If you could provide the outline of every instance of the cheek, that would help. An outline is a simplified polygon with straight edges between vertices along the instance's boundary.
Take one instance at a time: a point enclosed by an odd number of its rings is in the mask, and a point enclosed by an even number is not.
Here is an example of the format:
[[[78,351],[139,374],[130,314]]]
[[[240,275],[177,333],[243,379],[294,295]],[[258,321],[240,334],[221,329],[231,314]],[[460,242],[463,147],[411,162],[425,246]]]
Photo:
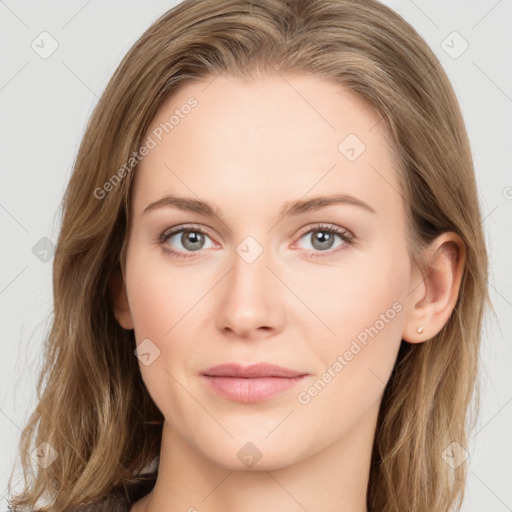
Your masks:
[[[137,274],[137,278],[131,284],[128,291],[134,324],[135,337],[138,349],[140,373],[147,390],[158,408],[167,419],[184,417],[190,413],[182,388],[190,371],[189,367],[191,346],[188,338],[184,333],[187,323],[187,307],[188,302],[184,296],[186,289],[161,272],[158,268],[153,267]],[[145,358],[144,353],[150,354]]]
[[[320,398],[316,406],[326,405],[331,401],[347,408],[354,398],[357,402],[356,409],[363,410],[379,399],[392,371],[400,345],[405,316],[405,302],[408,292],[409,262],[405,247],[392,251],[389,244],[388,251],[380,250],[359,257],[357,265],[350,265],[350,272],[339,272],[323,290],[328,303],[323,309],[323,318],[335,334],[330,337],[330,342],[318,344],[315,350],[324,366],[319,372],[321,382],[304,395],[304,402],[316,400],[316,392]],[[336,287],[336,277],[340,280]]]
[[[308,306],[317,314],[326,328],[327,340],[332,342],[339,348],[362,332],[363,341],[365,329],[375,325],[384,338],[396,339],[400,334],[402,326],[402,315],[396,314],[405,307],[410,268],[405,248],[390,242],[366,251],[353,251],[337,266],[310,265],[307,273],[305,268],[298,275],[305,276],[298,280],[290,276],[290,283],[294,282],[294,288],[299,296],[305,298]]]
[[[131,258],[127,259],[127,290],[130,309],[132,313],[137,341],[146,338],[153,338],[162,342],[171,337],[173,331],[197,300],[202,288],[197,284],[198,280],[189,272],[185,274],[182,269],[174,268],[164,255],[147,254],[142,251],[138,254],[134,251]]]
[[[180,380],[180,376],[186,371],[187,355],[190,348],[187,344],[187,336],[180,335],[186,327],[189,313],[194,302],[194,290],[181,279],[178,272],[170,272],[169,265],[165,266],[166,261],[151,261],[148,257],[142,254],[131,254],[127,261],[127,291],[129,304],[134,324],[135,339],[140,351],[151,354],[145,360],[139,356],[139,365],[142,376],[149,391],[159,406],[158,397],[161,393],[159,388],[165,388],[167,393],[174,388],[170,384],[173,378]],[[151,364],[145,364],[149,360]]]
[[[391,271],[377,287],[374,280],[372,285],[361,285],[348,294],[338,294],[338,314],[331,313],[329,320],[337,335],[331,342],[319,343],[314,349],[318,358],[323,364],[318,366],[318,372],[298,391],[297,400],[302,413],[304,436],[314,436],[319,424],[322,425],[323,443],[333,442],[359,424],[366,415],[375,413],[378,409],[386,385],[393,369],[400,346],[404,315],[403,295],[400,288],[392,279]]]

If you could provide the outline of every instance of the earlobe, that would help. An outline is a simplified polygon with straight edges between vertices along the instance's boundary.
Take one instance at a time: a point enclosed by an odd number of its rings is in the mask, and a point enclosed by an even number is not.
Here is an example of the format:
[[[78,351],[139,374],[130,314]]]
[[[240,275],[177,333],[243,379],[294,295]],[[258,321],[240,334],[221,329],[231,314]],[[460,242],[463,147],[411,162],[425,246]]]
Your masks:
[[[112,300],[113,313],[117,321],[122,328],[129,330],[134,328],[133,318],[129,306],[124,279],[120,273],[117,273],[112,276],[109,282],[109,287]]]
[[[421,277],[411,281],[412,288],[408,305],[408,314],[402,335],[403,339],[410,343],[422,343],[438,334],[450,318],[458,298],[465,262],[465,247],[463,241],[455,232],[445,232],[437,237],[426,250],[427,271]],[[415,272],[414,277],[420,274]]]

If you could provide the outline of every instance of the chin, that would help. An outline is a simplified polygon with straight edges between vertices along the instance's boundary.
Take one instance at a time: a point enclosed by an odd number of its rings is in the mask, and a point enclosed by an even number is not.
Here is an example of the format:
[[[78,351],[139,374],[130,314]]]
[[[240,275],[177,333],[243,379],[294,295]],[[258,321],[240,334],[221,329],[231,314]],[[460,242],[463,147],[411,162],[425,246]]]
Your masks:
[[[232,438],[214,441],[202,449],[198,446],[202,453],[216,465],[230,471],[273,471],[285,468],[297,462],[304,455],[296,449],[302,444],[298,441],[294,443],[284,443],[277,436],[274,440],[266,439],[260,434],[252,436],[248,434],[247,436],[237,436]],[[212,445],[219,448],[212,451]]]

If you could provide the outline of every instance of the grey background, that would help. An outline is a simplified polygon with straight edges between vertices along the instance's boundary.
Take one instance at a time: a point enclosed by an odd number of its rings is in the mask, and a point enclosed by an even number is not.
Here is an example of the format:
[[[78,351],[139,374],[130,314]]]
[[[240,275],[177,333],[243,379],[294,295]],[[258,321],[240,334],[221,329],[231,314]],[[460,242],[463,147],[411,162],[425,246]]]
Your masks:
[[[19,434],[35,404],[35,384],[41,358],[42,342],[51,318],[51,241],[55,242],[59,226],[58,209],[87,120],[109,78],[130,46],[157,17],[177,3],[169,1],[46,1],[38,3],[26,1],[0,0],[0,138],[2,150],[0,154],[0,218],[2,263],[0,267],[0,376],[0,430],[2,434],[0,453],[0,510],[8,509],[5,497],[7,480],[16,456]],[[482,405],[478,423],[471,437],[468,463],[470,468],[464,512],[503,512],[512,510],[512,435],[512,289],[511,268],[512,174],[511,170],[512,120],[512,4],[511,0],[454,1],[386,0],[386,4],[395,9],[418,30],[439,57],[453,84],[462,107],[471,141],[491,263],[490,293],[498,316],[487,315],[484,327],[481,375]],[[30,45],[39,45],[39,53],[51,49],[52,37],[59,46],[48,58],[42,58]],[[44,30],[52,36],[39,36]]]

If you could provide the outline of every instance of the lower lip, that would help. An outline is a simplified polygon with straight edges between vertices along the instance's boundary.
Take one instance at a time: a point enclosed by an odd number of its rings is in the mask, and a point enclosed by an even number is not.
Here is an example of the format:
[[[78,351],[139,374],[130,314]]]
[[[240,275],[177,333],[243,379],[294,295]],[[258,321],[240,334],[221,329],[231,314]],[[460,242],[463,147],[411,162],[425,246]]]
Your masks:
[[[275,377],[253,378],[222,377],[201,375],[202,379],[216,392],[225,398],[235,401],[248,404],[253,403],[260,402],[292,388],[300,382],[306,375],[292,378]]]

